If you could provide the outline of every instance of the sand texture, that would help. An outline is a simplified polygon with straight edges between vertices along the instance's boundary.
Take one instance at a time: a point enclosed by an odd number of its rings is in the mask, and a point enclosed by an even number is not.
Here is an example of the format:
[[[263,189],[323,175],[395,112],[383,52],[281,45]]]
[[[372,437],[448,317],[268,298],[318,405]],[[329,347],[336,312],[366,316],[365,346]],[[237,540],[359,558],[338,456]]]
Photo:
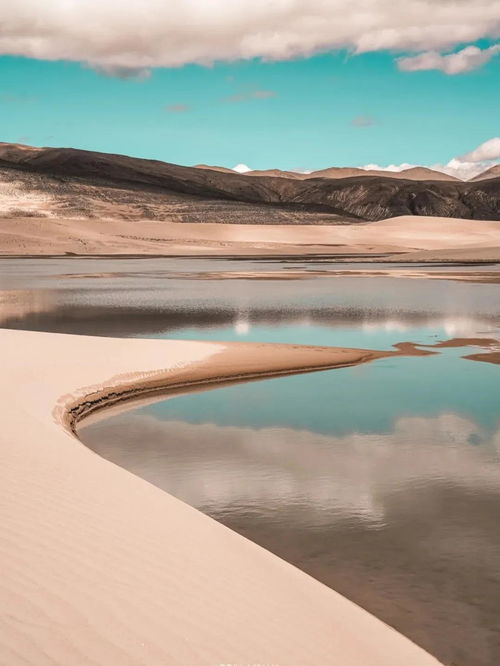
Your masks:
[[[95,455],[77,440],[71,430],[78,418],[103,405],[143,389],[157,390],[160,386],[181,389],[193,383],[358,363],[378,357],[370,351],[178,341],[101,338],[0,330],[2,405],[0,507],[0,564],[3,579],[0,591],[0,663],[10,666],[168,666],[217,666],[221,664],[276,664],[283,666],[326,664],[346,666],[426,666],[439,663],[401,635],[344,598],[268,552],[137,477]]]
[[[354,257],[369,257],[405,261],[500,261],[500,222],[488,221],[408,216],[355,225],[262,225],[188,224],[148,221],[89,220],[30,218],[0,219],[0,255],[63,255],[68,253],[80,255],[157,255],[240,256],[329,255],[348,259]]]

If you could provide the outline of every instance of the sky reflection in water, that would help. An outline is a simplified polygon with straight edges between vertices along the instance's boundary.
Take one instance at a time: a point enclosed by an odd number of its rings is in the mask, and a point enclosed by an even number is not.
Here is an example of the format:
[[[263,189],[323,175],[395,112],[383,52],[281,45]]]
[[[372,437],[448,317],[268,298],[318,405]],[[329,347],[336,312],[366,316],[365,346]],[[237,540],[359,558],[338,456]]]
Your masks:
[[[193,505],[307,571],[407,634],[446,663],[468,666],[497,666],[500,662],[500,531],[497,526],[500,507],[500,387],[498,366],[460,359],[469,349],[442,349],[436,357],[390,358],[357,367],[250,383],[175,398],[108,418],[82,430],[82,438],[93,450]],[[279,342],[387,349],[401,340],[427,344],[453,337],[499,337],[499,285],[446,281],[347,277],[297,281],[193,280],[204,270],[278,270],[312,267],[314,263],[241,262],[194,260],[73,260],[0,261],[0,326],[85,334]]]

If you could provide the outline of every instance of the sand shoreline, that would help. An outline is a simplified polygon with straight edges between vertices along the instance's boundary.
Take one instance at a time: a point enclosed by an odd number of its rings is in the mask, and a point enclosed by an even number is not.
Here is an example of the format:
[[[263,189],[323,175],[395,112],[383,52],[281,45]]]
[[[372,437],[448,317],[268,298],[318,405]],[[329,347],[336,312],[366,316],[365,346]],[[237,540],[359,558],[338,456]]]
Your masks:
[[[363,362],[386,352],[285,346],[106,338],[1,330],[3,424],[0,513],[3,527],[0,560],[4,571],[0,620],[0,660],[11,665],[125,664],[162,666],[169,664],[271,663],[301,666],[311,663],[341,663],[345,666],[398,666],[402,663],[437,664],[436,660],[401,635],[317,581],[188,506],[87,450],[62,424],[62,417],[73,406],[90,402],[96,393],[115,394],[139,385],[169,382],[176,385],[238,373],[249,375],[268,371],[289,372]]]
[[[218,352],[217,374],[211,367],[199,365],[193,373],[181,373],[188,376],[173,379],[160,372],[147,378],[139,376],[134,380],[127,379],[121,386],[113,386],[113,390],[93,387],[83,396],[58,405],[53,415],[67,429],[78,437],[78,427],[107,417],[110,413],[115,414],[170,397],[209,390],[231,385],[298,374],[303,374],[350,367],[389,357],[407,356],[427,356],[435,354],[442,348],[475,346],[488,351],[465,355],[463,359],[498,363],[499,352],[490,350],[500,347],[500,340],[485,338],[453,338],[448,340],[428,345],[409,342],[396,343],[391,350],[380,351],[364,349],[335,348],[269,343],[243,343],[243,348],[250,347],[259,352],[259,365],[267,367],[260,370],[248,370],[248,359],[243,360],[240,343],[223,343],[224,349]],[[294,361],[289,357],[284,360],[275,358],[276,349],[294,349]],[[303,364],[311,361],[301,358],[317,352],[323,357],[316,365]],[[338,358],[330,363],[327,357],[332,354]]]
[[[79,399],[63,408],[63,422],[73,432],[77,432],[78,426],[84,422],[96,412],[106,411],[112,407],[138,399],[142,400],[174,395],[224,386],[232,384],[270,378],[350,367],[377,359],[399,354],[370,352],[349,361],[339,361],[330,364],[323,361],[320,365],[305,365],[294,368],[291,362],[290,368],[276,369],[270,369],[271,361],[268,365],[269,369],[255,372],[230,370],[225,374],[218,374],[211,377],[203,377],[203,373],[197,372],[194,378],[183,381],[168,382],[162,375],[149,380],[138,380],[125,385],[121,388],[115,387],[111,393],[106,390],[93,391],[83,399]]]
[[[263,254],[174,254],[78,254],[74,253],[56,254],[31,254],[27,255],[17,254],[10,255],[6,254],[0,254],[0,261],[11,259],[109,259],[121,259],[125,260],[134,259],[188,259],[193,258],[203,260],[215,259],[240,260],[291,260],[295,261],[315,259],[333,260],[339,263],[399,263],[420,265],[424,264],[445,265],[465,265],[474,266],[495,265],[500,263],[500,248],[493,248],[496,254],[489,258],[475,258],[466,256],[461,258],[459,254],[450,254],[449,258],[438,256],[426,258],[415,258],[413,254],[409,255],[401,252],[381,255],[373,254],[345,254],[341,255],[320,253],[298,254],[275,253]]]

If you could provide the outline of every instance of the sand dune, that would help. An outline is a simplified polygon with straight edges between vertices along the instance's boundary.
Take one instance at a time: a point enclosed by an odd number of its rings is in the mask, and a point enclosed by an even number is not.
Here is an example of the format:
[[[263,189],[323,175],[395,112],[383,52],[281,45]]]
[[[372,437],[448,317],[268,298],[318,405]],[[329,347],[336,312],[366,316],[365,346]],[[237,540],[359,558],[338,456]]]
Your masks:
[[[177,341],[97,338],[2,330],[0,334],[2,405],[1,527],[0,662],[12,666],[86,666],[95,665],[159,666],[263,663],[302,666],[309,664],[341,664],[345,666],[415,666],[439,663],[414,644],[341,596],[261,548],[144,481],[96,456],[77,441],[68,427],[74,419],[106,401],[113,402],[124,392],[129,396],[142,387],[172,386],[270,371],[283,372],[358,363],[378,356],[366,351],[267,345],[218,344]]]
[[[377,222],[355,225],[294,226],[270,225],[179,224],[156,221],[131,222],[115,220],[89,220],[28,218],[0,219],[0,255],[61,255],[67,253],[82,255],[212,255],[216,256],[233,255],[248,256],[271,255],[313,255],[324,254],[344,256],[355,255],[364,256],[388,254],[390,259],[412,260],[452,260],[459,256],[465,261],[500,260],[500,222],[407,216]]]

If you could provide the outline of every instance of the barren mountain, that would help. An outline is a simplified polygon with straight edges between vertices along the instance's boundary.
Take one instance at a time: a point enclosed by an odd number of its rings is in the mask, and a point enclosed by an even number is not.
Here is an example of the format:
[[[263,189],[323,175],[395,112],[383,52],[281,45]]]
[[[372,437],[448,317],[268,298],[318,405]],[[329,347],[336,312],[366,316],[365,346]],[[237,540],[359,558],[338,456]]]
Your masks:
[[[426,167],[413,167],[397,172],[392,172],[392,177],[415,180],[432,180],[462,182],[461,180],[451,175]],[[379,172],[379,175],[386,174],[388,172]]]
[[[226,167],[214,166],[207,165],[203,164],[197,164],[194,168],[211,170],[232,174],[236,172],[232,169]]]
[[[291,178],[297,180],[303,180],[313,178],[343,178],[359,176],[372,176],[376,175],[385,177],[412,180],[434,180],[462,182],[458,178],[427,167],[412,167],[398,172],[394,171],[380,170],[369,170],[356,167],[332,167],[311,172],[301,172],[283,171],[278,169],[260,170],[252,170],[244,173],[243,175],[252,177],[259,176],[267,176]],[[234,173],[234,171],[225,167],[197,165],[197,168],[211,169],[227,173]]]
[[[276,176],[256,176],[249,178],[245,175],[219,171],[208,168],[184,167],[159,161],[65,148],[33,148],[11,144],[0,144],[0,210],[3,217],[34,215],[39,216],[126,219],[154,219],[184,222],[197,222],[302,224],[348,223],[378,220],[401,215],[422,215],[495,220],[500,219],[500,178],[468,183],[458,181],[416,180],[400,177],[367,175],[342,178],[309,177],[301,180]]]
[[[473,183],[475,181],[485,180],[493,178],[500,178],[500,164],[492,167],[472,179]]]
[[[370,170],[358,168],[340,167],[333,167],[313,172],[305,176],[307,178],[317,177],[336,178],[342,178],[360,176],[381,176],[387,178],[391,178],[422,181],[426,180],[443,181],[450,181],[461,182],[459,179],[439,171],[434,170],[426,167],[414,167],[399,171],[375,170]]]
[[[295,180],[299,180],[304,179],[311,175],[298,172],[287,171],[276,169],[269,169],[267,170],[254,170],[246,172],[242,175],[254,177],[265,176],[273,177],[290,178]]]

